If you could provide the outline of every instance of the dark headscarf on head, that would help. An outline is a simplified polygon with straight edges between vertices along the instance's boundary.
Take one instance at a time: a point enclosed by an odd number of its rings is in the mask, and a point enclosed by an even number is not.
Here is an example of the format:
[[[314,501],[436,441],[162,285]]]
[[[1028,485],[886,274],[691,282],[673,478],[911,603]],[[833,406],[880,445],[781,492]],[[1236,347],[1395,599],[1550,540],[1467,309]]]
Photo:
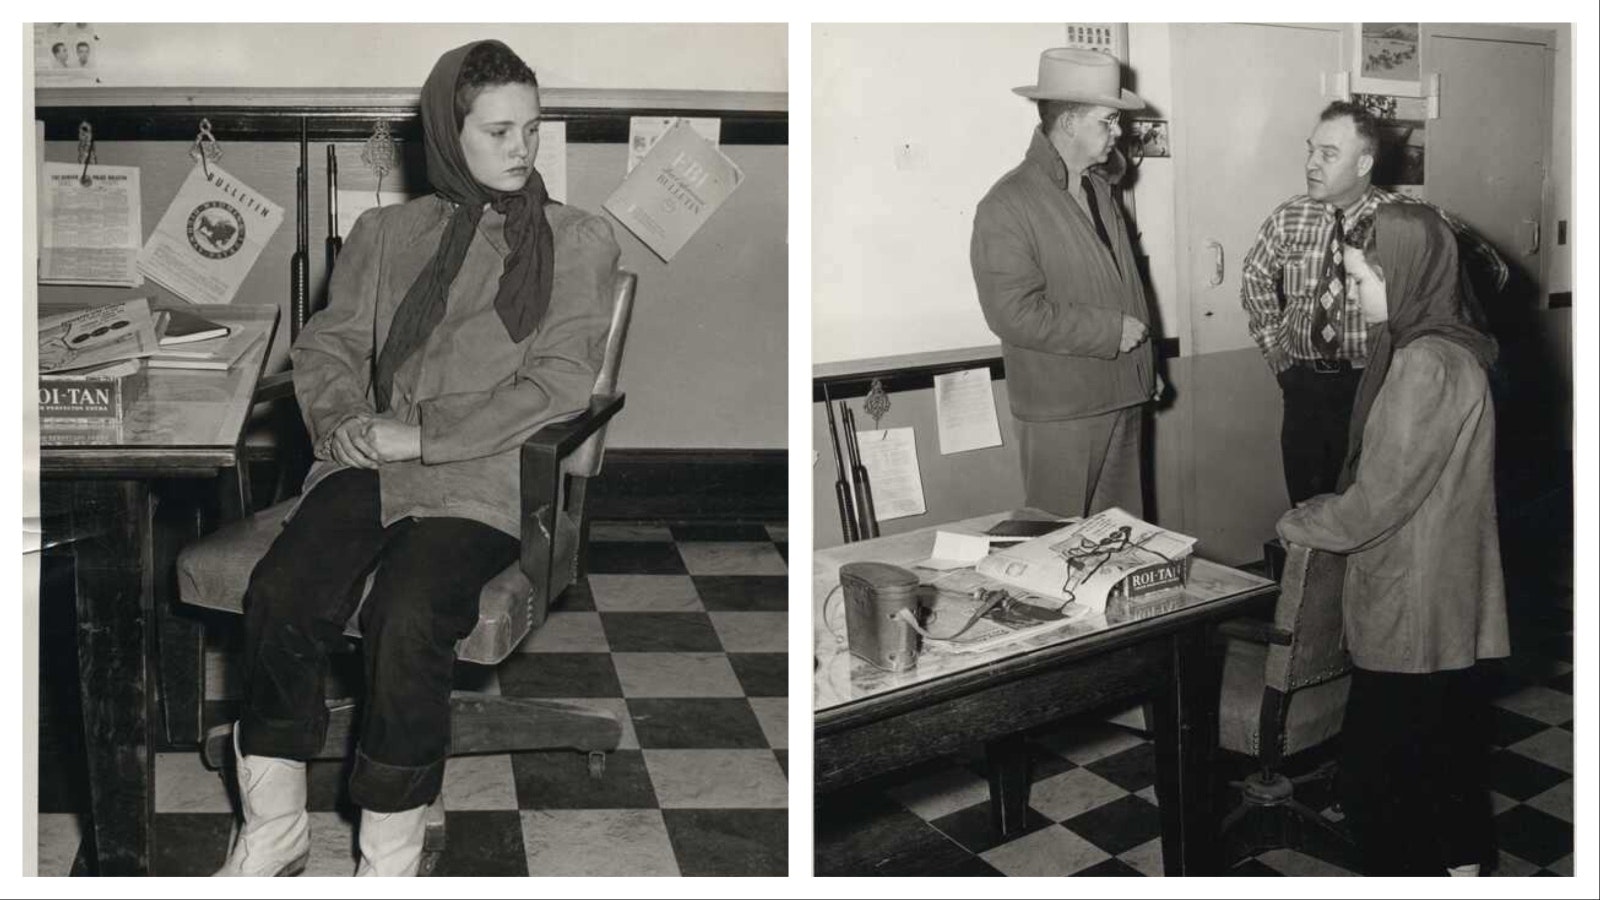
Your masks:
[[[493,304],[512,341],[520,342],[537,327],[549,305],[553,282],[553,236],[544,211],[548,196],[542,178],[529,159],[530,175],[521,192],[501,192],[482,185],[470,173],[459,139],[463,122],[456,117],[455,98],[460,71],[469,53],[478,45],[500,41],[478,41],[446,52],[436,63],[422,90],[420,104],[429,181],[441,197],[455,204],[442,239],[433,256],[410,287],[396,312],[374,370],[374,397],[379,413],[387,410],[395,372],[419,348],[442,319],[449,290],[462,265],[487,203],[505,216],[504,236],[509,249]]]
[[[1397,350],[1424,336],[1440,337],[1465,347],[1486,370],[1495,363],[1498,342],[1489,334],[1466,274],[1461,267],[1455,234],[1435,210],[1421,204],[1387,203],[1379,206],[1375,215],[1375,246],[1367,252],[1367,260],[1380,265],[1385,282],[1389,319],[1369,329],[1369,359],[1358,389],[1350,426],[1347,455],[1337,488],[1342,493],[1355,479],[1365,424]]]

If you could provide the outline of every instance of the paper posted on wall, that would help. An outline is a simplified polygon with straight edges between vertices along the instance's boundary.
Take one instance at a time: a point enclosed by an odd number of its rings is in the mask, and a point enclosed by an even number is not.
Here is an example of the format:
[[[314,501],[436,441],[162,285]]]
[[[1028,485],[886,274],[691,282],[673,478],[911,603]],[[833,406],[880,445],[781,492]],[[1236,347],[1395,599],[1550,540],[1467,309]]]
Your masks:
[[[144,274],[194,304],[229,304],[285,215],[282,208],[213,163],[194,166],[139,256],[139,267]]]
[[[626,170],[631,173],[660,139],[679,119],[675,117],[657,117],[635,116],[630,118],[629,152]],[[713,117],[691,117],[682,119],[701,136],[714,145],[720,143],[721,119]]]
[[[962,371],[935,375],[935,398],[941,454],[945,455],[1002,445],[993,395],[992,382],[988,368],[976,368]]]
[[[1080,604],[1093,613],[1103,613],[1112,597],[1137,598],[1183,587],[1196,539],[1152,525],[1115,507],[1027,542],[992,553],[977,563],[976,573],[1036,594]]]
[[[874,510],[878,521],[883,521],[924,514],[926,506],[920,475],[914,429],[910,427],[857,431],[861,462],[867,470],[874,497]]]
[[[632,171],[606,201],[603,207],[665,261],[670,262],[742,182],[743,172],[715,145],[699,135],[687,121],[680,119],[655,144],[638,167]]]
[[[143,297],[88,309],[43,317],[38,322],[39,370],[41,374],[80,369],[149,356],[158,349],[158,337],[147,299]]]
[[[43,163],[38,281],[42,283],[137,287],[144,282],[137,265],[141,236],[141,213],[140,170],[136,167]],[[90,183],[82,183],[86,174]]]
[[[102,42],[96,25],[88,23],[37,23],[33,25],[35,85],[41,87],[98,83]]]

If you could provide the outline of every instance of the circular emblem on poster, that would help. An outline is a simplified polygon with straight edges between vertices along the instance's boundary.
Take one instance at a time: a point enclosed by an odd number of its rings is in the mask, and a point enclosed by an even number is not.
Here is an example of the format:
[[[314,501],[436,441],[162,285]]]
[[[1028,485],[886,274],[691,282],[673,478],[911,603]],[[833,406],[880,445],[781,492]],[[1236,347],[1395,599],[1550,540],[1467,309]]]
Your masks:
[[[242,248],[245,237],[245,222],[239,212],[224,201],[208,201],[198,206],[189,216],[186,229],[188,240],[195,251],[208,259],[224,259],[233,255]]]

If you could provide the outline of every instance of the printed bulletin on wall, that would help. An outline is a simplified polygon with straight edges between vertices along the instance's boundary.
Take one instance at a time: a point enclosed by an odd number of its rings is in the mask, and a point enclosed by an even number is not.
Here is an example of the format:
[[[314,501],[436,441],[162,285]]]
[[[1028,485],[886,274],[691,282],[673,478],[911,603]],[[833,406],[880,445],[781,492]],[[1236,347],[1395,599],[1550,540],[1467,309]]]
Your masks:
[[[195,165],[139,256],[140,271],[192,303],[229,304],[284,217],[284,209],[213,163],[204,166]]]
[[[659,119],[634,119],[634,137],[629,146],[649,145],[648,151],[604,204],[604,208],[666,262],[670,262],[736,189],[744,177],[741,169],[689,120],[679,118],[658,137]]]

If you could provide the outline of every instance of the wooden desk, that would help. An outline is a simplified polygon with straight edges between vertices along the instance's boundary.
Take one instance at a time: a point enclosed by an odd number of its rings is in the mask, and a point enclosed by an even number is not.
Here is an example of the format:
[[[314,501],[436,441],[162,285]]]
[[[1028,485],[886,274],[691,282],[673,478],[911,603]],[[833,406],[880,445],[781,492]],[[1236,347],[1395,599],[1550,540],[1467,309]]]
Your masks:
[[[991,803],[1002,835],[1020,827],[1026,814],[1030,783],[1023,730],[1108,705],[1146,700],[1153,705],[1164,867],[1168,875],[1213,873],[1218,867],[1209,765],[1215,744],[1218,685],[1206,648],[1209,625],[1267,601],[1276,588],[1270,581],[1202,559],[1194,559],[1187,587],[1165,613],[1133,622],[1100,615],[1077,620],[1052,632],[979,653],[926,656],[908,672],[888,673],[851,656],[844,638],[844,611],[837,596],[823,619],[824,600],[838,582],[839,567],[851,561],[878,561],[907,566],[930,555],[937,527],[816,552],[813,567],[815,766],[817,791],[829,791],[982,741],[989,747]],[[1006,517],[1055,518],[1035,509],[977,517],[941,528],[977,534]]]
[[[118,425],[88,427],[40,423],[41,501],[45,539],[69,542],[75,557],[78,657],[91,802],[92,841],[101,875],[145,874],[150,870],[153,803],[153,729],[159,718],[150,672],[156,658],[156,568],[152,494],[163,480],[212,477],[237,471],[241,438],[279,314],[275,306],[193,306],[202,315],[237,328],[259,330],[264,336],[228,371],[150,370],[146,392]],[[85,303],[40,305],[41,316]],[[87,302],[107,302],[99,295]]]

